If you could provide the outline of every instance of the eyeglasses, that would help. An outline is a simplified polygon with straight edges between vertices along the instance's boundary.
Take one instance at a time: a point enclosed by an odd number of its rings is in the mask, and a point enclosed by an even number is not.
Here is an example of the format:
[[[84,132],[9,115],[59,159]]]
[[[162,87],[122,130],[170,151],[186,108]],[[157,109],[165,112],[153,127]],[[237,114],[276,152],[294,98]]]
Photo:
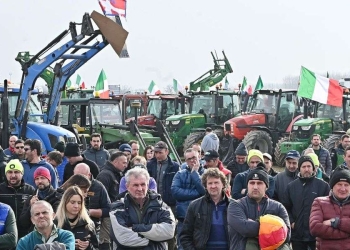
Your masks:
[[[30,148],[24,148],[24,151],[32,150]]]
[[[25,147],[23,146],[16,146],[16,149],[23,149]]]
[[[197,156],[192,156],[194,157],[188,158],[187,157],[186,161],[190,161],[198,159],[197,158]]]
[[[9,141],[12,142],[17,142],[15,141]]]

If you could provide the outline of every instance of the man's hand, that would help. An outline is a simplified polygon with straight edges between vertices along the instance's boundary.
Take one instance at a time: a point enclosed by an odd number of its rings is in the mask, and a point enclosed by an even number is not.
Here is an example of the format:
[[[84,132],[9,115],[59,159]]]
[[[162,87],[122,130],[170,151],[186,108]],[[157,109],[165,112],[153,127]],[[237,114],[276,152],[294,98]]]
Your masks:
[[[194,166],[192,168],[191,172],[195,171],[198,172],[200,164],[198,159],[196,159]]]
[[[30,206],[32,206],[35,202],[39,200],[37,196],[38,195],[33,195],[30,201]]]
[[[245,195],[246,191],[246,189],[242,189],[241,194],[244,195]]]
[[[323,221],[323,224],[329,226],[331,226],[331,220],[327,220]]]
[[[87,249],[90,243],[89,241],[83,241],[78,239],[77,238],[75,242],[76,248],[76,249],[83,250]]]

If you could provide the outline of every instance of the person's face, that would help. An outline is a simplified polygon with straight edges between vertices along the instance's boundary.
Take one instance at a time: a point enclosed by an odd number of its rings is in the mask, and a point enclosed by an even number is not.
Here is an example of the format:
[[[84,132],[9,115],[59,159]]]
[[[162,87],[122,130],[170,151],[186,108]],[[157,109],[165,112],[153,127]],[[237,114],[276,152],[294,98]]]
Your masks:
[[[151,149],[147,149],[146,156],[147,160],[149,160],[153,158],[154,156],[154,151]]]
[[[302,163],[300,169],[300,173],[301,177],[307,178],[311,177],[314,171],[311,162],[307,161],[306,161]]]
[[[167,159],[168,151],[167,149],[162,149],[159,151],[155,151],[154,153],[155,157],[157,160],[158,161],[165,161],[163,160]]]
[[[131,146],[132,150],[131,151],[131,156],[134,157],[139,155],[139,145],[135,143],[134,142]]]
[[[193,150],[198,152],[198,156],[201,156],[201,147],[199,145],[196,145],[192,146],[192,148]]]
[[[246,162],[247,158],[247,156],[240,155],[236,155],[236,162],[239,164],[244,164]]]
[[[208,192],[211,197],[217,197],[221,196],[224,186],[220,178],[210,177],[207,178],[206,188]]]
[[[10,170],[6,172],[6,177],[8,182],[10,186],[19,186],[21,183],[22,177],[23,179],[23,175],[20,171],[16,170]]]
[[[297,170],[298,166],[298,160],[296,159],[289,158],[285,160],[286,166],[287,169],[291,172],[295,172]]]
[[[92,148],[96,150],[99,150],[101,145],[101,141],[100,137],[92,137],[90,143]]]
[[[118,170],[123,171],[125,170],[128,164],[128,162],[127,157],[123,156],[121,156],[117,158],[113,161],[113,164]]]
[[[251,169],[251,170],[256,168],[258,164],[263,160],[259,159],[261,158],[257,156],[252,156],[249,160],[248,164],[250,169]]]
[[[67,204],[66,205],[66,213],[69,219],[70,217],[71,219],[77,217],[82,208],[82,199],[80,195],[73,195],[69,200]]]
[[[320,144],[320,138],[318,136],[314,136],[311,141],[312,145],[315,146],[319,146]]]
[[[339,181],[341,182],[337,182],[332,189],[333,193],[338,200],[343,200],[347,198],[350,194],[350,185],[349,183],[344,181]]]
[[[198,164],[199,160],[198,153],[197,151],[194,151],[186,153],[185,158],[185,160],[190,169],[197,164]]]
[[[129,181],[126,185],[127,189],[129,193],[133,198],[137,200],[141,200],[145,198],[147,193],[148,187],[148,182],[146,181],[146,177],[142,175],[139,175],[136,179],[135,176],[131,175],[129,179]]]
[[[46,188],[50,186],[50,181],[46,178],[42,176],[37,176],[39,177],[35,178],[35,183],[36,187],[40,190],[44,190]]]
[[[29,145],[25,145],[24,148],[25,154],[25,158],[28,162],[32,162],[34,158],[35,154],[36,156],[36,152],[35,152],[36,150],[32,150]]]
[[[20,155],[21,155],[21,156],[25,154],[24,147],[24,143],[17,143],[15,146],[14,152],[16,153],[14,154]]]
[[[9,145],[12,149],[13,148],[15,147],[15,143],[17,139],[16,137],[11,136],[9,139]]]
[[[46,157],[46,161],[51,164],[54,168],[56,168],[58,164],[57,163],[56,161],[51,159],[50,157]]]
[[[216,168],[218,164],[218,158],[214,158],[210,159],[204,161],[207,163],[204,165],[208,168]]]
[[[346,138],[346,136],[341,142],[343,149],[344,149],[350,145],[350,138]]]
[[[272,167],[272,161],[265,157],[264,158],[264,163],[266,167],[266,170],[269,171]]]
[[[127,162],[129,162],[131,158],[131,153],[127,151],[123,151],[123,152],[126,156],[127,158]]]
[[[31,218],[32,223],[34,224],[37,229],[41,231],[49,227],[53,224],[53,221],[55,214],[52,212],[50,210],[46,205],[42,204],[37,204],[39,205],[33,205],[31,209],[32,209]]]
[[[79,161],[80,157],[81,156],[74,156],[70,157],[67,157],[67,159],[69,163],[69,164],[73,165],[77,163]]]
[[[263,181],[259,180],[249,180],[247,188],[248,189],[247,193],[249,197],[257,201],[260,201],[265,195],[265,193],[267,189],[266,185]]]
[[[348,150],[345,152],[344,159],[344,160],[347,166],[350,166],[350,150]]]

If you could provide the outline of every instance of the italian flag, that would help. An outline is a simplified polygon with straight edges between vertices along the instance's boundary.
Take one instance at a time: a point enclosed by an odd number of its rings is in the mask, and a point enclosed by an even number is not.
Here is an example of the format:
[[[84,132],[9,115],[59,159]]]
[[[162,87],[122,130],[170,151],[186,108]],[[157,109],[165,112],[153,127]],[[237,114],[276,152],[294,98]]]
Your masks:
[[[317,102],[333,106],[342,107],[342,102],[343,88],[340,86],[338,81],[336,80],[324,77],[325,76],[318,75],[302,66],[301,68],[300,79],[300,83],[297,94],[298,96],[310,99]]]
[[[177,94],[179,92],[183,91],[183,87],[182,86],[179,82],[178,80],[174,79],[173,80],[173,88],[175,93]]]
[[[245,76],[244,75],[242,86],[241,87],[241,91],[246,91],[247,89],[247,80]]]
[[[160,90],[153,80],[152,80],[148,88],[148,92],[151,94],[157,94],[155,95],[161,94],[161,91]]]
[[[78,86],[78,88],[82,89],[86,89],[85,83],[79,74],[77,74],[76,82],[76,86]]]
[[[106,75],[103,69],[102,69],[99,76],[95,86],[95,91],[94,95],[96,95],[98,93],[100,98],[108,99],[109,97],[108,81],[107,80]]]

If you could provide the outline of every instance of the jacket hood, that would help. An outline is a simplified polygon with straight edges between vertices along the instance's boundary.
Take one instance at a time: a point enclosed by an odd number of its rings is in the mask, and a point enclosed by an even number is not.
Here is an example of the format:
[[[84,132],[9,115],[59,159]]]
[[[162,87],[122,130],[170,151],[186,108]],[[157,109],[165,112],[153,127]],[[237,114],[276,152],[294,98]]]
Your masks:
[[[213,140],[218,140],[218,136],[217,135],[213,133],[209,133],[208,136]]]

